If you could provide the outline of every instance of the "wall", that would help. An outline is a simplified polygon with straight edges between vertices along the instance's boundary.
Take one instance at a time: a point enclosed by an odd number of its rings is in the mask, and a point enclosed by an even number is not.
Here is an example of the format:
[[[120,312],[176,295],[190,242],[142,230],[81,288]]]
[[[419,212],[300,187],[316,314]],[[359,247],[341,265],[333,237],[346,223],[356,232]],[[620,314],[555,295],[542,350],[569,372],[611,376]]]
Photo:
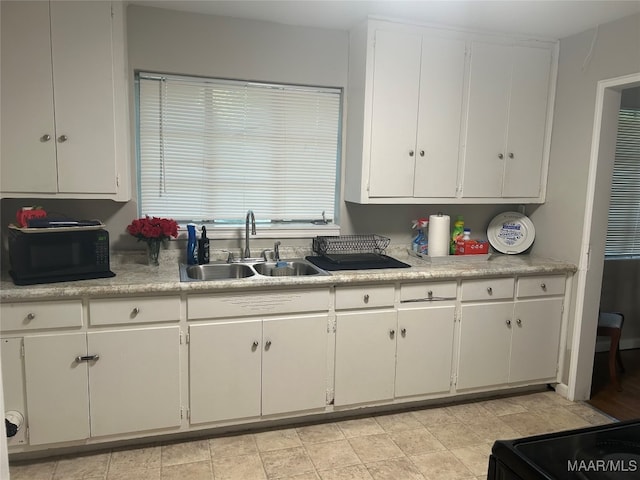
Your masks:
[[[580,254],[584,240],[582,236],[587,204],[587,189],[596,103],[597,81],[640,72],[640,15],[634,15],[593,29],[561,40],[553,130],[551,143],[547,201],[533,212],[532,216],[538,235],[533,251],[543,256],[548,256],[580,264]],[[602,277],[603,253],[594,251],[588,269],[597,277]],[[597,297],[584,307],[590,327],[595,331],[594,315],[597,315],[598,301]],[[569,346],[574,321],[583,322],[584,318],[575,319],[575,301],[577,293],[574,288],[569,329]],[[598,219],[596,224],[600,237],[604,235],[606,228],[606,219]],[[569,373],[564,371],[564,381]]]

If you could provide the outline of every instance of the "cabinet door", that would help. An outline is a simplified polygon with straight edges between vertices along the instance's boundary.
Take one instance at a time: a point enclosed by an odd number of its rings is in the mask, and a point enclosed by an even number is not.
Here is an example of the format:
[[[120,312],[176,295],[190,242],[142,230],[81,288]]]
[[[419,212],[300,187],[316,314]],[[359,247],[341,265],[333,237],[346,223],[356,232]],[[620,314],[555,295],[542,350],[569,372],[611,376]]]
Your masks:
[[[392,399],[394,394],[395,361],[397,316],[396,312],[392,310],[343,313],[337,314],[335,367],[335,402],[337,406]]]
[[[505,172],[502,197],[539,197],[541,188],[541,175],[543,162],[548,100],[549,79],[551,64],[551,51],[547,49],[520,47],[513,47],[513,59],[511,93],[509,107],[508,141],[505,153]]]
[[[509,380],[509,383],[556,378],[557,372],[563,299],[559,298],[517,301],[515,307]]]
[[[76,362],[76,357],[87,355],[86,335],[82,332],[73,334],[30,336],[24,338],[25,359],[25,376],[30,445],[36,445],[84,439],[90,436],[89,421],[88,374],[86,362]]]
[[[189,359],[190,393],[190,418],[192,423],[210,422],[259,416],[261,409],[261,370],[262,324],[261,320],[246,320],[222,321],[214,323],[190,326]]]
[[[465,149],[463,197],[500,197],[502,193],[504,162],[511,77],[511,47],[505,45],[489,44],[474,42],[472,46],[471,57],[469,94],[467,118],[467,133]]]
[[[327,371],[327,328],[328,318],[326,314],[264,319],[263,324],[262,379],[262,414],[266,415],[322,408],[326,405]]]
[[[512,326],[513,302],[466,305],[462,306],[460,333],[459,362],[458,367],[457,389],[464,389],[503,384],[507,383],[509,376],[509,362]]]
[[[413,195],[417,197],[445,197],[454,198],[457,192],[458,170],[462,108],[464,70],[465,64],[465,44],[464,40],[424,36],[422,42],[422,58],[421,65],[415,173]]]
[[[57,189],[56,152],[51,54],[51,45],[49,21],[49,1],[4,1],[0,3],[1,13],[1,52],[2,64],[0,85],[1,117],[0,168],[2,174],[0,178],[0,191],[5,192],[30,192],[55,193]]]
[[[377,30],[375,36],[370,158],[369,197],[399,197],[413,195],[413,187],[418,107],[420,72],[421,36],[415,34]]]
[[[91,419],[91,436],[99,436],[180,426],[180,360],[179,355],[180,331],[178,326],[95,332],[87,333],[87,344],[89,355],[99,355],[99,359],[89,364]]]
[[[0,351],[2,370],[2,384],[3,388],[5,412],[10,411],[17,411],[23,415],[25,422],[15,435],[6,439],[9,446],[21,444],[25,444],[28,421],[26,413],[26,402],[24,394],[25,387],[24,372],[24,367],[22,353],[22,338],[16,337],[14,338],[3,338],[0,342]]]
[[[58,177],[59,191],[65,193],[116,193],[115,126],[111,3],[106,1],[84,2],[51,2],[51,34],[57,144],[58,154]]]
[[[396,362],[395,397],[450,391],[453,352],[454,316],[454,305],[447,306],[408,308],[401,308],[398,312],[398,332]]]

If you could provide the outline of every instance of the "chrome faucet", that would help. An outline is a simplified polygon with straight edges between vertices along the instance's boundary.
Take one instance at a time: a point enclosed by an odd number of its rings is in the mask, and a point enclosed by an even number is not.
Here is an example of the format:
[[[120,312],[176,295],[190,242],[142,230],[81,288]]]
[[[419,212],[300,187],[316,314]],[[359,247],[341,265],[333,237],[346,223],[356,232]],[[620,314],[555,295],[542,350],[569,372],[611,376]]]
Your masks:
[[[274,244],[274,261],[279,262],[280,260],[279,247],[281,244],[281,242],[280,241],[276,241]]]
[[[249,237],[250,235],[249,228],[251,224],[251,234],[256,236],[256,228],[254,212],[252,210],[248,210],[246,215],[245,226],[245,241],[244,258],[251,258],[251,254],[249,244]]]

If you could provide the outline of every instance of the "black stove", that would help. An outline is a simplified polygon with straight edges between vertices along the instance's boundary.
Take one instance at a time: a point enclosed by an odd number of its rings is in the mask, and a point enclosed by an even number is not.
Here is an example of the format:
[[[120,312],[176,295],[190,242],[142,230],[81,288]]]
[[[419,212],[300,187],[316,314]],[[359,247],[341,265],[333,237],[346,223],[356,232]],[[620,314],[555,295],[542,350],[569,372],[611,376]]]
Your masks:
[[[496,441],[493,446],[489,462],[488,480],[640,480],[640,419],[618,423],[548,434],[508,441]]]

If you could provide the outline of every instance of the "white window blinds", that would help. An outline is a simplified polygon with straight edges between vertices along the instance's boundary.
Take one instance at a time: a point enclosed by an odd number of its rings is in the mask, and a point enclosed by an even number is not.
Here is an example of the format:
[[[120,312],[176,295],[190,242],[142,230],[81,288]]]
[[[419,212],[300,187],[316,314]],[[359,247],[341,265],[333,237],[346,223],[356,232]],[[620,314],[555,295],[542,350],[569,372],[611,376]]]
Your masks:
[[[606,256],[640,256],[640,110],[628,109],[621,109],[619,115],[618,132],[611,192],[605,253]]]
[[[295,221],[306,222],[322,218],[323,211],[327,220],[333,220],[336,201],[336,173],[339,162],[341,89],[280,85],[139,73],[139,127],[139,190],[141,214],[175,218],[182,222],[243,222],[248,209],[254,210],[257,220],[266,222]]]

